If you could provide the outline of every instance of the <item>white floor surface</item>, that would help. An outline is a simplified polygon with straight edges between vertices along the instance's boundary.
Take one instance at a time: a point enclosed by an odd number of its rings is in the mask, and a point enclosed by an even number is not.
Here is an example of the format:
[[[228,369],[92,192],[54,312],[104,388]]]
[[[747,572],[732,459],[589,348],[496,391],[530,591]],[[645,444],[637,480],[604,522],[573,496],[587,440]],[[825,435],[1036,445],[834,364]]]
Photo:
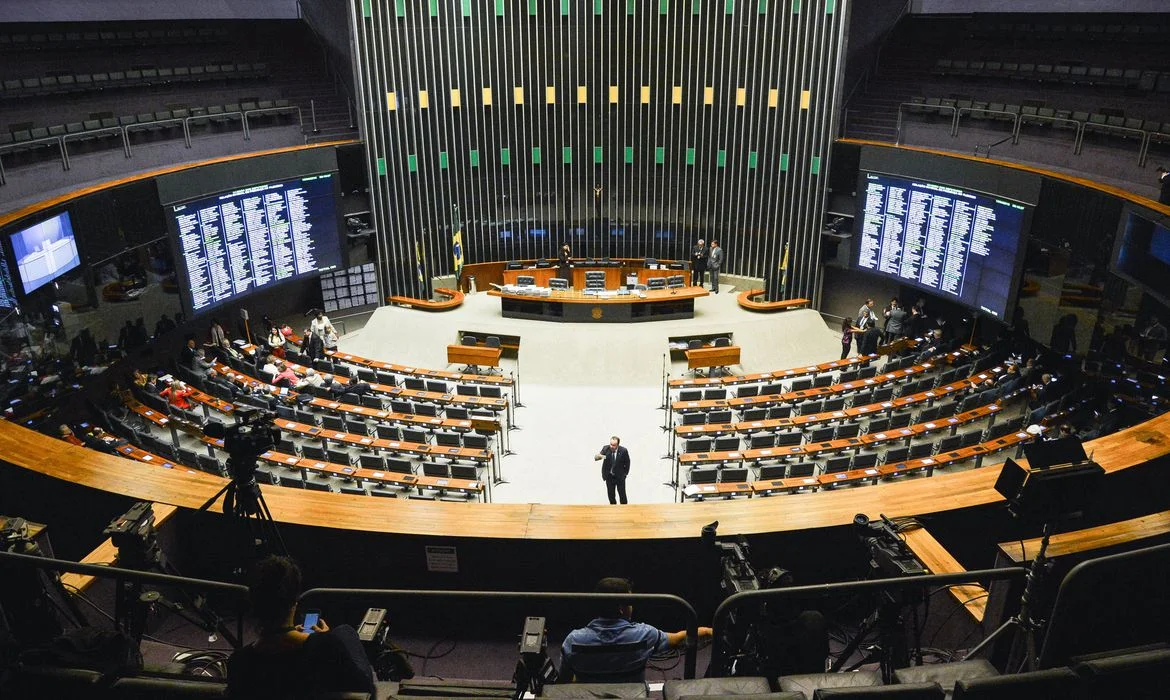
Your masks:
[[[668,338],[729,333],[742,350],[743,366],[733,368],[736,373],[784,369],[836,359],[840,354],[839,336],[811,309],[761,315],[738,308],[734,292],[729,291],[696,300],[694,319],[635,323],[581,324],[505,319],[500,316],[500,300],[482,293],[469,295],[461,308],[439,314],[388,306],[377,310],[363,329],[341,339],[341,349],[364,357],[437,369],[445,368],[446,345],[457,342],[459,331],[520,336],[519,360],[504,360],[503,372],[518,376],[519,402],[510,446],[515,453],[500,461],[504,483],[493,487],[493,501],[508,503],[598,504],[606,501],[605,487],[593,455],[616,433],[631,452],[632,470],[626,484],[631,503],[671,502],[675,490],[663,484],[671,480],[671,461],[661,458],[668,450],[662,392]],[[672,379],[685,374],[684,362],[666,366]]]

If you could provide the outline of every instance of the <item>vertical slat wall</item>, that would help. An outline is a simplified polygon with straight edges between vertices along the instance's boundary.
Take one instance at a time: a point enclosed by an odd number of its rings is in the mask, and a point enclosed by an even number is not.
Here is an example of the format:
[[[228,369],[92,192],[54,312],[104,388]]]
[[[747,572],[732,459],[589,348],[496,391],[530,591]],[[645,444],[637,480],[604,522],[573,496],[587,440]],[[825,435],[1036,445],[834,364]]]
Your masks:
[[[696,239],[720,239],[727,255],[726,272],[769,278],[769,298],[812,296],[818,287],[819,239],[849,0],[350,0],[362,128],[368,151],[374,223],[379,231],[385,293],[429,296],[429,278],[452,271],[451,226],[461,221],[466,263],[555,256],[561,244],[569,243],[575,257],[645,257],[685,259]],[[786,290],[779,273],[786,243],[789,247]]]

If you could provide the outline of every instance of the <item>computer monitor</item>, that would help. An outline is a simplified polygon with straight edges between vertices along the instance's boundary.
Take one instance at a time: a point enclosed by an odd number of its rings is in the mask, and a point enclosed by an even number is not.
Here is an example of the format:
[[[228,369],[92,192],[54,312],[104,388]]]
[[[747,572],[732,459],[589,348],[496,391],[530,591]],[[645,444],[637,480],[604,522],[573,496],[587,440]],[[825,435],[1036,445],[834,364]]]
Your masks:
[[[28,294],[81,265],[80,258],[69,213],[63,212],[10,234],[17,269],[24,293]]]

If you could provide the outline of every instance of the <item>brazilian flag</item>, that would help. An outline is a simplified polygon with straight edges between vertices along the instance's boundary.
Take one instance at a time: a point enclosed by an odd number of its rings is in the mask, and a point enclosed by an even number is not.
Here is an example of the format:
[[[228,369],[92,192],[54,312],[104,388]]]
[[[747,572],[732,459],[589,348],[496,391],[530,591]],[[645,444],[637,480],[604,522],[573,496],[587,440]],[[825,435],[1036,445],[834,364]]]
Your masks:
[[[419,283],[423,283],[425,278],[424,274],[423,259],[420,242],[416,239],[415,244],[416,262],[417,278]]]
[[[452,246],[453,268],[457,284],[461,279],[461,273],[464,262],[464,252],[462,234],[462,225],[457,204],[453,209],[454,218],[452,226]]]

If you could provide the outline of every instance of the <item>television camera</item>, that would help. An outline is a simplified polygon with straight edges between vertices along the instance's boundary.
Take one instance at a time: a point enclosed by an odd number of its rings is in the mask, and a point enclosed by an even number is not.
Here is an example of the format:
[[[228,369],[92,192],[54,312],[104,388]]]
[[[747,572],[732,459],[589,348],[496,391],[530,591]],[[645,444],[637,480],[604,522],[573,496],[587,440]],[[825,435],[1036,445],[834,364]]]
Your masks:
[[[230,481],[206,503],[199,510],[206,510],[223,495],[223,512],[241,519],[253,518],[258,523],[253,529],[253,542],[259,548],[267,549],[272,553],[284,553],[286,548],[273,520],[255,477],[258,457],[272,449],[281,440],[281,434],[274,424],[275,414],[267,410],[237,405],[232,413],[238,420],[233,426],[211,421],[203,428],[206,436],[223,441],[223,446],[228,455],[227,465]]]

